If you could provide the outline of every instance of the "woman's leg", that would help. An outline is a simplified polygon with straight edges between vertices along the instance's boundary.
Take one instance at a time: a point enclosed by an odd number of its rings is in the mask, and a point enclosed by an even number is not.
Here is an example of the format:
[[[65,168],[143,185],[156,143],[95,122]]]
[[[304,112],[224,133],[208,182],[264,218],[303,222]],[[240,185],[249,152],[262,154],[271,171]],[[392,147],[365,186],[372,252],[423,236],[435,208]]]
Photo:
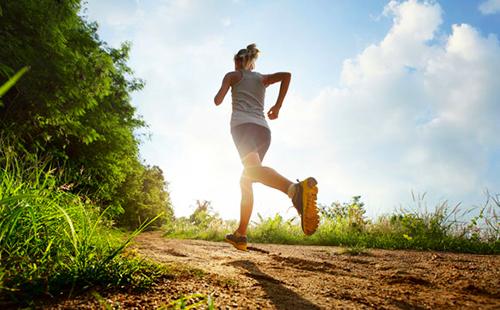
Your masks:
[[[253,196],[252,181],[248,178],[243,173],[240,180],[241,194],[240,217],[240,224],[236,232],[243,236],[246,236],[247,227],[252,213],[253,207]]]
[[[252,152],[245,156],[243,162],[245,169],[243,175],[255,182],[258,182],[270,187],[277,189],[288,195],[288,190],[292,182],[281,175],[273,169],[269,167],[262,166],[260,158],[258,152]]]
[[[288,190],[292,182],[280,175],[272,168],[262,166],[258,152],[252,152],[247,155],[243,161],[245,168],[240,181],[241,191],[240,220],[240,224],[236,232],[243,236],[246,236],[246,232],[253,208],[253,195],[252,182],[258,182],[281,191],[286,194],[288,194]]]

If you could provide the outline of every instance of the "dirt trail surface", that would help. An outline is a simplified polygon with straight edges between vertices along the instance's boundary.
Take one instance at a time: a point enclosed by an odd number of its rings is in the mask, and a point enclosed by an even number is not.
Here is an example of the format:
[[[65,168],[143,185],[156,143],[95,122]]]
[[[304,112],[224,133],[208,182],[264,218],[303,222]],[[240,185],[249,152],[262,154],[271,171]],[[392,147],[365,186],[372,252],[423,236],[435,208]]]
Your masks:
[[[341,254],[343,249],[335,247],[250,244],[249,252],[242,252],[225,243],[190,240],[175,240],[163,238],[160,232],[149,232],[139,235],[134,246],[140,254],[156,261],[184,266],[193,272],[165,280],[157,286],[145,292],[139,293],[110,292],[101,294],[107,303],[118,308],[154,308],[166,305],[171,301],[193,293],[213,294],[217,309],[371,309],[440,309],[444,308],[485,309],[500,309],[500,256],[408,251],[370,250],[361,255]],[[96,308],[100,305],[92,295],[88,294],[70,300],[62,301],[50,307],[56,308]]]

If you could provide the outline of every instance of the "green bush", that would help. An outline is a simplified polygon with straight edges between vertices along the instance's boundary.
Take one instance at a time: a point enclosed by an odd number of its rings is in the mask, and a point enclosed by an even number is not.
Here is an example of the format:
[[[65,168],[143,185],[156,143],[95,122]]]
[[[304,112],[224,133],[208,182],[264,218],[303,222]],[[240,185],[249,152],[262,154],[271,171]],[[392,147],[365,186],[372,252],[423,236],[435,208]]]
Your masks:
[[[27,304],[39,295],[55,295],[60,292],[78,290],[92,285],[111,286],[146,287],[165,272],[161,266],[135,257],[124,257],[121,253],[134,236],[151,224],[159,226],[171,220],[172,210],[163,172],[156,166],[151,167],[140,162],[138,154],[139,137],[135,131],[146,126],[141,118],[135,115],[135,109],[130,103],[130,93],[143,88],[143,82],[135,77],[126,63],[130,47],[129,43],[122,44],[120,48],[111,48],[97,36],[97,23],[87,22],[80,13],[81,1],[21,0],[2,2],[0,9],[0,60],[0,188],[0,301],[7,297]],[[122,226],[135,229],[126,240],[111,227],[116,217]],[[41,160],[34,154],[48,154]]]
[[[144,85],[143,81],[135,77],[127,62],[131,44],[125,42],[118,48],[112,48],[98,37],[97,24],[86,20],[81,11],[82,5],[80,0],[63,1],[43,0],[2,1],[0,23],[0,86],[1,99],[0,110],[0,132],[11,140],[9,144],[19,152],[27,151],[32,154],[48,154],[51,167],[65,171],[64,179],[73,193],[84,194],[99,206],[110,207],[105,216],[113,218],[121,214],[120,223],[128,227],[136,227],[147,219],[137,217],[137,213],[157,214],[158,208],[168,213],[169,201],[163,197],[165,193],[156,194],[159,188],[166,192],[166,187],[162,187],[163,177],[157,177],[158,169],[143,165],[139,158],[138,146],[142,135],[137,131],[145,128],[145,122],[135,113],[136,109],[130,102],[130,94],[141,89]],[[22,78],[18,79],[27,67],[31,68]],[[159,226],[168,219],[164,218],[155,223]],[[8,142],[0,138],[0,147]],[[123,195],[128,189],[135,194]],[[148,186],[151,180],[154,186]],[[163,205],[159,208],[159,199]]]
[[[286,221],[278,213],[272,218],[264,218],[258,213],[259,222],[254,222],[252,226],[248,232],[248,236],[252,241],[266,243],[293,244],[302,239],[303,234],[300,226],[295,223],[293,219]]]
[[[170,199],[170,195],[167,188],[168,185],[164,178],[162,170],[156,166],[145,166],[137,164],[133,173],[129,174],[124,182],[119,189],[119,196],[113,203],[123,208],[123,212],[116,217],[118,225],[130,229],[135,229],[153,218],[157,218],[148,228],[153,229],[158,228],[172,220],[173,216],[173,209]]]
[[[164,225],[163,228],[165,235],[171,238],[182,238],[207,240],[222,241],[225,235],[233,230],[236,225],[236,221],[225,221],[220,218],[218,214],[213,212],[210,201],[202,201],[198,200],[196,209],[190,217],[181,217],[171,221]]]
[[[368,222],[365,217],[366,211],[364,207],[364,203],[360,201],[361,196],[354,196],[352,200],[348,203],[343,203],[343,204],[336,202],[332,203],[329,207],[325,206],[320,206],[320,213],[323,219],[336,221],[337,222],[344,222],[350,229],[359,231],[363,230]]]
[[[61,292],[99,284],[103,286],[118,286],[126,284],[132,287],[141,287],[149,285],[154,278],[161,274],[161,269],[141,260],[122,257],[120,253],[140,230],[135,231],[125,240],[118,238],[99,209],[77,195],[66,192],[48,165],[34,156],[18,159],[6,154],[0,170],[0,262],[0,296],[8,296],[12,299],[25,302],[42,295],[57,295]]]

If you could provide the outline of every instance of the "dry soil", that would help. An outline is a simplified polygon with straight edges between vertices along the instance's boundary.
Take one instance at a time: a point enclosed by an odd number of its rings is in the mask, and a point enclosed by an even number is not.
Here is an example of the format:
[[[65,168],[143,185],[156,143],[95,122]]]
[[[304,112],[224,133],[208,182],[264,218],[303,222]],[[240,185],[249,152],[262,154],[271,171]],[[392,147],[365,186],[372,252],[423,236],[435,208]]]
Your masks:
[[[339,247],[250,244],[248,252],[237,251],[230,244],[193,240],[175,240],[163,238],[160,232],[148,232],[140,235],[133,246],[141,255],[157,261],[173,265],[179,270],[184,270],[172,278],[163,280],[155,287],[145,292],[107,291],[99,292],[103,298],[100,303],[90,292],[67,300],[61,300],[45,307],[60,309],[88,308],[93,309],[107,305],[112,308],[141,309],[164,307],[172,301],[193,293],[211,294],[214,298],[217,309],[405,309],[500,309],[500,261],[498,255],[477,255],[434,252],[371,250],[355,255]]]

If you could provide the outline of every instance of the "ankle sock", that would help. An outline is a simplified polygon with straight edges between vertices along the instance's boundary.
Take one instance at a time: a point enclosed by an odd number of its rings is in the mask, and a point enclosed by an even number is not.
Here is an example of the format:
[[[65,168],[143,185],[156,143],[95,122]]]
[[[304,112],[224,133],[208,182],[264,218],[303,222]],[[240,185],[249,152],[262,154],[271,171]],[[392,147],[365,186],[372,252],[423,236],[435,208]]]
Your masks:
[[[239,237],[246,237],[246,235],[243,235],[241,234],[237,231],[236,230],[233,234],[234,236]]]

